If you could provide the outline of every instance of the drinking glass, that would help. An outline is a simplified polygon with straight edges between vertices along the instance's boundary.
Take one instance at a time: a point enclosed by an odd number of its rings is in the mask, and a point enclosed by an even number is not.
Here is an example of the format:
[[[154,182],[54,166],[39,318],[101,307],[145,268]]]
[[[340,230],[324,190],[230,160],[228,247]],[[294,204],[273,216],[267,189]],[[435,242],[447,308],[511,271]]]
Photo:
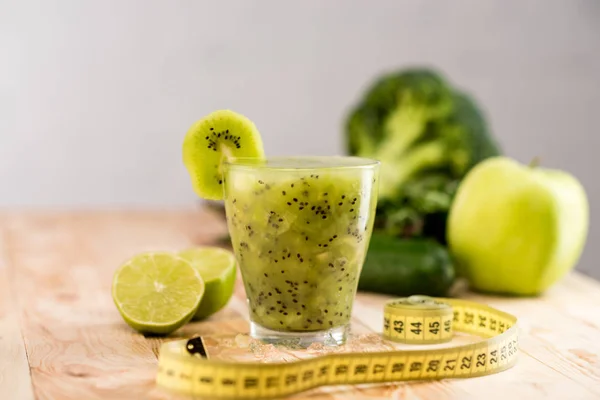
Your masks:
[[[372,232],[378,192],[379,161],[355,157],[273,157],[264,159],[248,158],[229,159],[223,163],[225,203],[228,227],[246,291],[251,321],[250,336],[272,343],[284,343],[305,347],[315,342],[332,345],[344,343],[347,335],[358,281]]]

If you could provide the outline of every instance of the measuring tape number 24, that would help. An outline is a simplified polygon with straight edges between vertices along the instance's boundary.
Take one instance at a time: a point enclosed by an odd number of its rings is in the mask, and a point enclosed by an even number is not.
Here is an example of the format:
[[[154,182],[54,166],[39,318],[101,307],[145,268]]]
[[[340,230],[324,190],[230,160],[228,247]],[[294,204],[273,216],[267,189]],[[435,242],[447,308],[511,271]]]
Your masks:
[[[472,301],[422,296],[411,297],[390,301],[385,304],[383,338],[393,341],[414,344],[435,344],[451,341],[454,331],[477,335],[485,339],[474,343],[445,348],[355,353],[334,353],[291,362],[257,363],[222,361],[208,358],[201,338],[168,342],[161,345],[157,378],[158,386],[185,394],[215,398],[248,399],[262,399],[286,396],[320,386],[403,381],[413,380],[474,377],[496,373],[512,367],[516,363],[518,344],[517,318],[512,315]]]

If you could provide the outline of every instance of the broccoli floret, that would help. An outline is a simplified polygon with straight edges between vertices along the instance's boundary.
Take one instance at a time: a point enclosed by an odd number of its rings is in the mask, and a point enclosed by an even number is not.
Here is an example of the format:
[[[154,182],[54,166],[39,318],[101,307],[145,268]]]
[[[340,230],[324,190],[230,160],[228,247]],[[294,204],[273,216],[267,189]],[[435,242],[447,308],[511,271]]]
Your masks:
[[[470,168],[485,158],[499,154],[499,149],[489,132],[482,113],[469,96],[452,88],[438,72],[424,68],[415,68],[388,74],[376,81],[348,117],[346,127],[347,146],[349,154],[381,160],[379,226],[396,235],[418,235],[427,230],[425,216],[431,214],[444,214],[449,209],[453,194],[452,189]]]
[[[435,73],[425,70],[410,70],[404,72],[387,75],[377,81],[365,96],[364,100],[349,117],[347,129],[349,150],[351,154],[369,156],[382,153],[383,157],[393,159],[395,155],[401,154],[426,132],[428,122],[449,115],[452,109],[452,93],[441,78]]]

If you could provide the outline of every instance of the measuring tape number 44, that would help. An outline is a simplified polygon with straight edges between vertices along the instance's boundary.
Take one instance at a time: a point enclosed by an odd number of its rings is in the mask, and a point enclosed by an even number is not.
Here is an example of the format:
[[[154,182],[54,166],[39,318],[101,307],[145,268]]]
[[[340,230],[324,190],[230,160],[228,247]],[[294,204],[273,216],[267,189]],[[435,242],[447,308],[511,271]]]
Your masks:
[[[384,322],[383,337],[392,341],[415,344],[432,344],[448,342],[452,339],[453,331],[468,333],[482,337],[481,341],[459,346],[445,348],[355,353],[334,353],[291,362],[263,363],[232,362],[208,359],[201,338],[163,343],[160,350],[157,383],[160,387],[191,395],[215,398],[248,399],[261,399],[286,396],[320,386],[403,381],[413,380],[474,377],[496,373],[512,367],[516,363],[518,344],[517,318],[512,315],[482,304],[465,300],[412,296],[387,302],[384,309]]]

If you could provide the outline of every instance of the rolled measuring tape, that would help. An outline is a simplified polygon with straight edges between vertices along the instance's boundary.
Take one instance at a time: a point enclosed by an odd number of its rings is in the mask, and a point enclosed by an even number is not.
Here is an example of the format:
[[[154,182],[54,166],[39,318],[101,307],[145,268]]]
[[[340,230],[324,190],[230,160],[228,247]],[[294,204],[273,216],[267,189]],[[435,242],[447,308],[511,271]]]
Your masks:
[[[212,360],[208,358],[201,338],[168,342],[161,345],[157,378],[158,386],[188,395],[235,399],[263,399],[287,396],[320,386],[453,378],[465,378],[492,374],[511,368],[517,360],[518,340],[517,319],[512,315],[472,301],[421,296],[413,296],[387,302],[384,309],[384,323],[383,338],[394,341],[414,344],[434,344],[450,341],[454,331],[483,336],[483,341],[452,347],[444,348],[355,353],[333,353],[286,363],[255,363]]]

